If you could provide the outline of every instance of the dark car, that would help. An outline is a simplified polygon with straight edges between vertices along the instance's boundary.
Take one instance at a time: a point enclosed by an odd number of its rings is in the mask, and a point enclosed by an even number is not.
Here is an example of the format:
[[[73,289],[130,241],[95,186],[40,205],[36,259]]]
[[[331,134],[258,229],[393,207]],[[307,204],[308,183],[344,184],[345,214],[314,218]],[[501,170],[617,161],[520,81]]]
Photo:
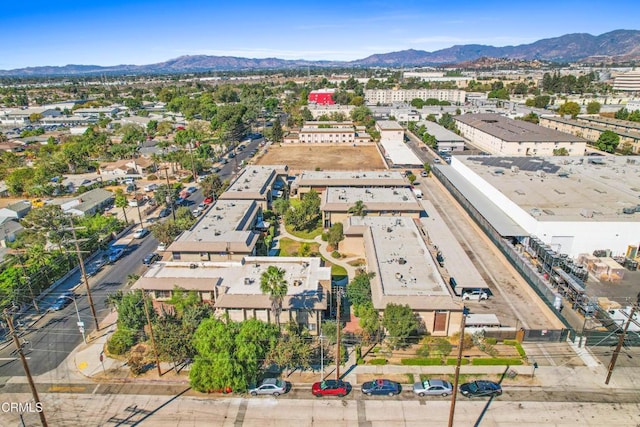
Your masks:
[[[118,260],[124,255],[124,249],[120,248],[115,248],[109,253],[108,258],[108,262],[111,264],[115,263]]]
[[[340,380],[325,380],[323,381],[314,383],[312,386],[312,394],[317,397],[328,396],[335,396],[342,397],[346,396],[349,392],[351,388],[350,383]]]
[[[159,213],[158,216],[161,218],[169,216],[171,213],[171,209],[167,208],[163,208]]]
[[[490,396],[490,397],[499,396],[503,393],[500,384],[490,381],[482,381],[476,381],[468,383],[463,384],[460,386],[460,390],[461,394],[469,398],[475,397]]]
[[[390,380],[384,379],[377,379],[363,383],[362,387],[361,392],[369,396],[374,395],[386,395],[393,396],[401,393],[401,389],[400,384],[396,382]]]
[[[59,311],[61,310],[71,303],[72,303],[76,296],[72,291],[65,291],[61,296],[57,298],[55,302],[48,308],[48,311]]]
[[[155,253],[148,253],[150,254],[146,255],[142,262],[146,265],[150,265],[154,263],[161,258],[159,254]]]

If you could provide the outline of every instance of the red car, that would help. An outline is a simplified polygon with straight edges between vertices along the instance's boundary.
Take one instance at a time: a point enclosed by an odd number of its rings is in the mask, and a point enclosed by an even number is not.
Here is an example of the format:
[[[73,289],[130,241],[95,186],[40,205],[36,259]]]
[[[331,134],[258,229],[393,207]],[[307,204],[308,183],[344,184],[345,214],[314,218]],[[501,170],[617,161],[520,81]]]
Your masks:
[[[211,204],[213,201],[213,197],[209,196],[210,197],[206,197],[203,202],[205,204]]]
[[[335,396],[342,397],[346,396],[349,392],[351,388],[350,383],[344,381],[338,380],[326,380],[314,383],[312,387],[312,394],[317,397],[328,396]]]

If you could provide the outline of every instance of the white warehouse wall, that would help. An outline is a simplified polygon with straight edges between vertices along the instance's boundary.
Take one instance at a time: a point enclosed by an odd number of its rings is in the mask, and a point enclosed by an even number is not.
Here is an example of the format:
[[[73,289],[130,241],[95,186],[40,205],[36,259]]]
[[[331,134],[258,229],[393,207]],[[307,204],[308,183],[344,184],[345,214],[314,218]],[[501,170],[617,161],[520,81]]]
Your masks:
[[[515,203],[453,156],[451,166],[483,194],[499,207],[519,225],[530,234],[536,236],[557,251],[565,253],[574,258],[581,253],[590,253],[598,249],[610,249],[613,255],[625,255],[628,244],[638,246],[640,242],[640,222],[623,221],[619,222],[607,221],[539,221]],[[508,175],[503,178],[508,179]]]

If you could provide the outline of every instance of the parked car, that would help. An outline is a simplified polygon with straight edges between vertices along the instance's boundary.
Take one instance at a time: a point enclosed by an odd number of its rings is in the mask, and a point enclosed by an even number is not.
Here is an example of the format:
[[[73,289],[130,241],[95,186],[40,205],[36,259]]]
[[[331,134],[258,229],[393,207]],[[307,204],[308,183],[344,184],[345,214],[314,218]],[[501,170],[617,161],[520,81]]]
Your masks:
[[[443,380],[435,379],[431,379],[420,382],[415,383],[413,387],[413,392],[418,395],[422,397],[427,395],[450,396],[453,392],[453,387],[451,383],[447,381]]]
[[[154,263],[162,257],[159,254],[155,253],[148,253],[150,254],[146,255],[142,262],[146,265],[150,265]]]
[[[205,198],[203,202],[205,204],[209,204],[213,203],[213,197],[211,196],[209,196]]]
[[[347,395],[351,389],[350,383],[340,380],[326,380],[314,383],[312,386],[312,394],[317,397],[328,396],[334,396],[343,397]]]
[[[422,176],[420,177],[428,177],[428,172],[426,170],[422,170],[424,171],[421,171],[420,175]]]
[[[482,381],[476,381],[463,384],[460,387],[460,391],[463,396],[470,398],[474,397],[491,396],[489,397],[499,396],[503,393],[500,384],[490,381],[480,380]]]
[[[390,380],[384,379],[377,379],[363,383],[361,389],[363,393],[369,396],[374,395],[387,395],[392,396],[400,394],[401,390],[400,384],[396,382]]]
[[[158,185],[154,183],[150,184],[149,184],[144,187],[144,191],[148,192],[155,191],[158,187]]]
[[[472,289],[466,289],[462,290],[462,300],[487,300],[489,297],[489,292],[482,288],[474,288]]]
[[[149,229],[145,228],[141,228],[141,229],[136,230],[133,235],[133,238],[138,239],[139,239],[143,238],[149,234]]]
[[[163,208],[159,213],[158,216],[161,218],[169,216],[171,213],[171,209],[167,208]]]
[[[262,381],[261,385],[248,391],[253,396],[261,394],[272,395],[276,397],[287,392],[287,383],[279,379],[273,378],[267,378]]]
[[[168,246],[164,245],[166,244],[160,243],[157,248],[157,251],[160,252],[166,251],[166,247]]]
[[[198,189],[197,187],[193,186],[187,188],[187,191],[191,194],[195,193]]]
[[[119,259],[124,255],[124,249],[120,248],[116,248],[111,251],[108,256],[108,262],[111,264],[115,262]]]
[[[48,311],[59,311],[61,310],[74,301],[77,296],[73,291],[67,290],[62,293],[56,300],[48,309]]]

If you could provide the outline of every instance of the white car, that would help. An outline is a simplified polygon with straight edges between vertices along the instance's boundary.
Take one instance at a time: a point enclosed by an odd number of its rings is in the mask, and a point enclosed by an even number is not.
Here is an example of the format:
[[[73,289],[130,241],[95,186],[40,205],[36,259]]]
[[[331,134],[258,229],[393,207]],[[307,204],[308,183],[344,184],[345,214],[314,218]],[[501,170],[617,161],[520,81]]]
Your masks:
[[[144,187],[144,191],[147,192],[155,191],[158,187],[158,185],[156,184],[149,184]]]
[[[136,230],[133,235],[133,238],[138,239],[144,238],[145,236],[149,234],[149,229],[145,228],[141,228],[141,229]]]
[[[476,288],[472,289],[466,289],[462,291],[462,300],[487,300],[489,297],[489,293],[487,290],[480,288]]]

